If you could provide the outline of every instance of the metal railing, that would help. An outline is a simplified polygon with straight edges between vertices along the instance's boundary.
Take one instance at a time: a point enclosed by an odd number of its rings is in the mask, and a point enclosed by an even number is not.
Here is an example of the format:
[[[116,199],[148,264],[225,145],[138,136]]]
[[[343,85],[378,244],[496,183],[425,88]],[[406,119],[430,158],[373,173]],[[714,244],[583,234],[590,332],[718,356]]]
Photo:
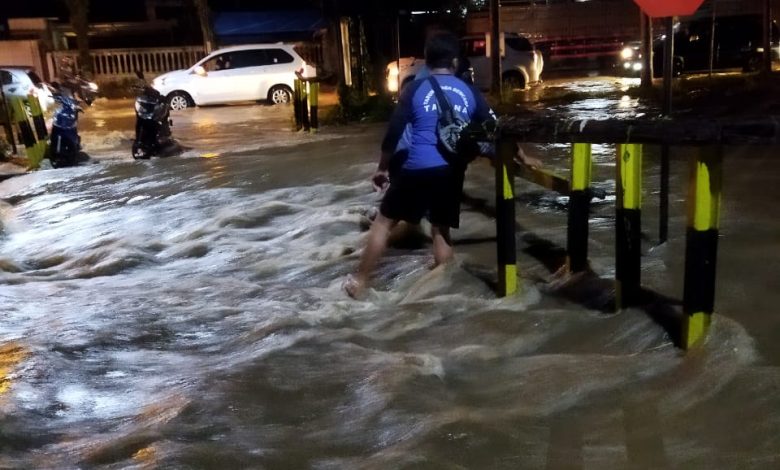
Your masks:
[[[723,147],[733,145],[780,145],[780,130],[776,116],[746,120],[720,121],[699,119],[573,120],[562,120],[549,116],[534,118],[507,116],[502,118],[497,135],[496,190],[496,218],[498,277],[498,295],[503,296],[515,293],[520,282],[517,270],[515,195],[514,183],[518,168],[515,158],[517,142],[540,143],[571,143],[571,177],[569,186],[543,174],[531,180],[552,190],[567,191],[569,196],[566,269],[570,274],[588,271],[588,226],[590,203],[593,193],[591,189],[591,143],[616,144],[615,294],[615,305],[619,310],[642,303],[641,263],[642,155],[644,145],[694,146],[696,150],[691,158],[691,169],[688,190],[688,225],[686,233],[684,288],[681,317],[676,327],[677,343],[687,350],[705,337],[714,311],[716,270],[720,217]],[[534,173],[528,169],[522,169],[526,173]]]
[[[187,46],[175,48],[116,49],[103,49],[90,51],[90,57],[92,64],[93,76],[97,80],[129,78],[135,76],[136,71],[140,71],[147,75],[152,76],[176,70],[188,68],[206,55],[203,46]],[[49,62],[55,76],[59,76],[59,66],[64,61],[71,61],[76,64],[79,69],[83,68],[79,62],[78,51],[57,51],[48,54]]]

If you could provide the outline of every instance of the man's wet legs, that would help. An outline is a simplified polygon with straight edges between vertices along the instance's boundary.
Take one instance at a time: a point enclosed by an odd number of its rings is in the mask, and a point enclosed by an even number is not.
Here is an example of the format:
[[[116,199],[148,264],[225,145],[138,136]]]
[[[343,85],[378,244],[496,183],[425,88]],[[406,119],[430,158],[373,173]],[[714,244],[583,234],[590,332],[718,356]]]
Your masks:
[[[361,255],[357,273],[353,276],[348,277],[344,285],[344,289],[351,297],[356,298],[360,296],[368,283],[375,267],[386,248],[390,233],[397,221],[390,219],[379,213],[373,222],[369,231],[366,246]]]
[[[454,257],[452,243],[450,236],[450,228],[446,226],[440,226],[432,225],[431,230],[431,234],[433,242],[433,252],[435,264],[437,266],[444,264],[450,261]]]

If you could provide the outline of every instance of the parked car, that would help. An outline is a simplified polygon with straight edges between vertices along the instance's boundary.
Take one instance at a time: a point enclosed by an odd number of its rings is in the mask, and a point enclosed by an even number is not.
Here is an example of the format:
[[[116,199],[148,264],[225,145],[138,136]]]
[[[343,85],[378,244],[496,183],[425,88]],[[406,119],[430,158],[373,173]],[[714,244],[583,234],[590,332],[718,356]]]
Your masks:
[[[741,68],[745,71],[757,70],[760,66],[763,53],[763,28],[761,15],[720,16],[715,19],[715,27],[714,44],[712,38],[712,23],[710,19],[699,19],[676,27],[674,38],[674,74],[678,76],[682,73],[708,70],[710,65],[710,51],[713,44],[713,69]],[[642,70],[641,42],[628,42],[621,53],[622,67],[625,72],[636,74]],[[653,63],[654,75],[659,76],[663,74],[664,35],[654,41],[653,52]],[[780,60],[780,44],[777,24],[773,21],[771,45],[773,60]]]
[[[502,80],[505,85],[517,90],[540,82],[544,64],[542,53],[536,49],[532,42],[524,36],[512,33],[505,33],[502,50]],[[490,89],[492,79],[491,59],[488,55],[488,36],[484,34],[464,37],[461,42],[462,52],[469,60],[474,71],[474,80],[477,87],[484,90]]]
[[[290,45],[279,43],[237,46],[217,50],[187,69],[164,74],[154,79],[151,85],[167,98],[171,110],[180,110],[197,105],[220,104],[244,101],[259,101],[266,100],[274,104],[288,103],[292,102],[292,92],[297,71],[305,77],[314,76],[314,69],[305,62]]]
[[[502,68],[503,82],[513,88],[524,88],[540,81],[544,63],[542,55],[526,37],[508,32],[504,37]],[[470,73],[474,83],[478,88],[485,90],[490,88],[492,74],[491,65],[491,60],[487,55],[487,36],[483,34],[464,37],[461,41],[461,55],[469,60]],[[396,92],[407,83],[415,79],[425,65],[424,58],[406,57],[389,63],[386,68],[387,88],[389,92]]]
[[[6,97],[16,96],[25,98],[31,95],[36,97],[39,101],[41,107],[44,112],[50,109],[55,103],[52,91],[48,85],[42,81],[35,71],[33,67],[25,66],[2,66],[0,69],[0,80]]]

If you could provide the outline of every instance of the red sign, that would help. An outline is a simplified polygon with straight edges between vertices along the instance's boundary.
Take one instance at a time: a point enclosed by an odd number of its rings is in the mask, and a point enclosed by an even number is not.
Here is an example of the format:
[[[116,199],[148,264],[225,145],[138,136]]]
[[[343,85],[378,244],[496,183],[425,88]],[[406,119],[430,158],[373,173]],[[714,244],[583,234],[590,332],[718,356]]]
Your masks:
[[[704,0],[634,0],[639,6],[644,13],[651,17],[689,16],[695,13]]]

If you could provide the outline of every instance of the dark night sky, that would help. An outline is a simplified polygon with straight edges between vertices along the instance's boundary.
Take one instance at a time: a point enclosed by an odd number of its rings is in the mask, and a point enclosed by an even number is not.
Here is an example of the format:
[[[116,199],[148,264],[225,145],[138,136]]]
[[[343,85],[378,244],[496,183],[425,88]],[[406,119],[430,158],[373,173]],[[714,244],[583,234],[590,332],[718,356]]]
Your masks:
[[[90,17],[92,21],[137,21],[145,19],[145,0],[91,0],[90,9]],[[29,1],[9,0],[3,0],[3,4],[0,8],[0,18],[53,16],[66,20],[68,13],[63,0],[33,0]],[[319,0],[210,0],[211,8],[216,11],[245,9],[250,10],[285,8],[310,8],[319,4]],[[185,0],[189,4],[191,0]]]

